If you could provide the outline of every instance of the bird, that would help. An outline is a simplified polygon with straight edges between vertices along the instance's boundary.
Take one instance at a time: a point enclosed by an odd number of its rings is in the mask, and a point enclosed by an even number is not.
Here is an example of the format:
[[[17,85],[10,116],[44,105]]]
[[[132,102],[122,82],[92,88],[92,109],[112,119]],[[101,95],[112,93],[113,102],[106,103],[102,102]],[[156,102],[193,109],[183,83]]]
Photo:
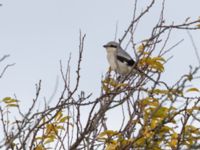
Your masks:
[[[102,46],[105,48],[106,48],[107,54],[107,59],[109,63],[111,70],[112,70],[122,75],[126,75],[130,73],[131,72],[133,67],[135,64],[135,62],[129,54],[121,48],[120,44],[114,41],[110,41],[112,42],[108,42],[108,43]]]
[[[102,46],[107,50],[107,59],[109,63],[111,70],[112,70],[123,76],[136,73],[136,72],[145,76],[151,80],[155,82],[157,82],[156,81],[147,75],[141,70],[137,67],[136,63],[128,53],[124,50],[123,49],[120,45],[120,44],[114,41],[111,41],[106,44]]]

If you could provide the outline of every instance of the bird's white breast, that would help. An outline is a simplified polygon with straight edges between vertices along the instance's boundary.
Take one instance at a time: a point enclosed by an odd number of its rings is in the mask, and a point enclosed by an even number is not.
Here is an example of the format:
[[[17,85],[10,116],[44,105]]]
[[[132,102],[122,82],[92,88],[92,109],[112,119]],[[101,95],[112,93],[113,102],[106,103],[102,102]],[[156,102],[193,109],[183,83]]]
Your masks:
[[[111,50],[108,48],[107,51],[107,58],[110,65],[111,69],[116,71],[117,70],[117,66],[116,53],[115,51]]]

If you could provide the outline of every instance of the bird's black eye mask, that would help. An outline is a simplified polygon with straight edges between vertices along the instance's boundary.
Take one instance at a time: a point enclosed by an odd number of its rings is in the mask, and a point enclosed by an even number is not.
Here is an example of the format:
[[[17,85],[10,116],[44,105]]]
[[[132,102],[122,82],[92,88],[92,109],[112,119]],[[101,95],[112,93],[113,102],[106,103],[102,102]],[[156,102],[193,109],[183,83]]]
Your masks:
[[[117,46],[116,45],[112,45],[112,44],[108,47],[117,48]]]

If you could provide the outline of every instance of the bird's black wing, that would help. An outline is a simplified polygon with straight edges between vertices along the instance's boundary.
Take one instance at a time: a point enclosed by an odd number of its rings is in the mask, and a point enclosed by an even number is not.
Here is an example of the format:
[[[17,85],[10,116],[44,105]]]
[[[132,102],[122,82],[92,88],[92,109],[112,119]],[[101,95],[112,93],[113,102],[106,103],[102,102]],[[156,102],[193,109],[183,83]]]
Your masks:
[[[125,63],[129,66],[131,67],[132,66],[136,63],[135,62],[133,59],[128,59],[124,57],[117,55],[117,58],[120,62]]]

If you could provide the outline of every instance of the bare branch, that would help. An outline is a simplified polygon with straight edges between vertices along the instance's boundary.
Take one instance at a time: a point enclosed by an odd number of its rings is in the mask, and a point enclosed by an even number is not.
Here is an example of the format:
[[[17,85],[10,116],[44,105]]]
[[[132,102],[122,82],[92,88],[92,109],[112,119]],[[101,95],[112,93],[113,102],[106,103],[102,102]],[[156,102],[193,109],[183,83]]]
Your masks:
[[[190,39],[195,52],[199,65],[200,68],[200,57],[198,51],[198,50],[195,43],[193,38],[190,32],[187,30],[187,33]]]

